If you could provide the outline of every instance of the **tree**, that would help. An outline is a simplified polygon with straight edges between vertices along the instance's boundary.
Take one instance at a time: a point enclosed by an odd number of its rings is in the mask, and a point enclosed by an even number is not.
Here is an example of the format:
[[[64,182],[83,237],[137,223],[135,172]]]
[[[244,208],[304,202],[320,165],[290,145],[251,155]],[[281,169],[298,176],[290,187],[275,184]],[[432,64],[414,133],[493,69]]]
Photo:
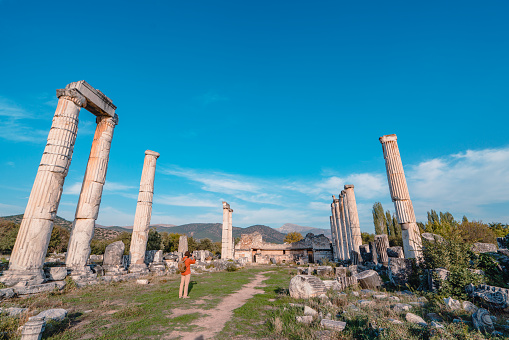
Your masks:
[[[385,216],[382,204],[379,202],[375,202],[373,206],[372,212],[373,216],[373,221],[375,229],[375,234],[379,235],[380,234],[387,234],[387,223],[386,216]]]
[[[163,251],[166,252],[170,252],[177,251],[178,249],[179,237],[180,239],[181,234],[175,233],[171,233],[163,232],[162,234],[161,232],[163,247]]]
[[[285,237],[284,242],[287,243],[292,243],[297,242],[303,239],[304,237],[298,232],[289,232]]]
[[[70,233],[67,229],[62,227],[58,225],[54,225],[49,243],[47,253],[62,253],[67,251],[67,247],[69,242]]]
[[[220,253],[221,249],[221,243],[219,242],[212,242],[210,239],[206,238],[201,240],[200,241],[197,245],[197,250],[207,250],[213,253],[214,254]]]
[[[188,239],[188,251],[191,252],[195,251],[197,248],[198,243],[196,241],[192,236],[189,236]]]
[[[157,232],[156,228],[152,228],[149,230],[146,250],[160,250],[162,247],[162,239],[161,235]]]
[[[361,232],[361,236],[363,244],[367,244],[371,242],[374,242],[374,234],[370,234],[365,232]]]
[[[10,254],[14,246],[19,229],[20,225],[9,221],[0,221],[0,253],[5,254]]]

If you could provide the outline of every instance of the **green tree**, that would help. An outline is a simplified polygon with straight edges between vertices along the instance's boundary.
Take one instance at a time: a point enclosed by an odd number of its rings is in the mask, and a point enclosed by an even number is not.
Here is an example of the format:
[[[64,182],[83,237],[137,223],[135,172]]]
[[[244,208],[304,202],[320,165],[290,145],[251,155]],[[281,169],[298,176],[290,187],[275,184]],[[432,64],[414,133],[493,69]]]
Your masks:
[[[373,221],[375,229],[375,234],[379,235],[380,234],[387,234],[387,223],[386,218],[382,204],[379,202],[375,202],[372,209]]]
[[[175,233],[171,233],[163,232],[162,234],[161,232],[163,247],[163,251],[166,252],[170,252],[177,251],[178,249],[179,237],[180,239],[181,234]]]
[[[363,244],[368,244],[370,242],[374,242],[374,234],[367,233],[365,232],[361,232],[361,236]]]
[[[297,232],[290,232],[285,236],[284,241],[286,243],[292,243],[297,242],[303,239],[304,238],[301,233]]]
[[[54,225],[48,247],[47,253],[62,253],[67,251],[67,247],[69,242],[70,233],[67,229],[57,225]]]
[[[198,243],[196,241],[192,236],[189,236],[188,239],[188,251],[192,252],[196,250],[197,248]]]
[[[162,247],[162,239],[161,234],[157,232],[156,228],[150,228],[148,235],[147,246],[146,250],[160,250]]]
[[[124,255],[128,255],[129,253],[131,240],[132,234],[133,233],[125,232],[126,231],[122,232],[114,239],[109,241],[108,244],[110,244],[117,241],[121,241],[123,242],[125,246]]]
[[[10,254],[14,246],[19,229],[20,225],[9,221],[4,221],[0,220],[0,253],[5,254]]]

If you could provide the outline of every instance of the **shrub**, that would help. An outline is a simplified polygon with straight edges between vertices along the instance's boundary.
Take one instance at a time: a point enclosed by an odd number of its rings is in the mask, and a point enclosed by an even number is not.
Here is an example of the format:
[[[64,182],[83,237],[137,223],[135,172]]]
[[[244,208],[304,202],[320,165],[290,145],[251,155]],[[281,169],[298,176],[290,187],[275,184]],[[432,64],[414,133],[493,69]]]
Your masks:
[[[231,272],[237,271],[238,269],[234,262],[228,262],[226,266],[226,271]]]

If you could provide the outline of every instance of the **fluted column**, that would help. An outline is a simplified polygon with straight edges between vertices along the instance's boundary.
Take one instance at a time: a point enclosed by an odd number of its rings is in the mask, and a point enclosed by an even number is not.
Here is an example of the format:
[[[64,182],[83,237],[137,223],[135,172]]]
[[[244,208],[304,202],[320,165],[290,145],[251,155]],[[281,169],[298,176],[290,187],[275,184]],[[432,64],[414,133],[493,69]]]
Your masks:
[[[222,235],[221,260],[222,259],[228,259],[228,255],[229,233],[229,219],[230,211],[229,213],[230,208],[229,204],[226,202],[222,202],[223,206],[223,214]]]
[[[360,253],[359,246],[362,245],[362,240],[359,220],[354,191],[354,185],[345,185],[344,188],[345,193],[345,197],[348,201],[347,206],[351,232],[352,238],[352,245],[353,249],[356,253],[359,258]]]
[[[83,182],[70,238],[67,253],[66,262],[66,266],[72,270],[74,274],[84,274],[88,268],[86,265],[91,250],[90,243],[94,235],[95,222],[97,218],[99,211],[103,188],[105,182],[112,138],[114,129],[118,122],[118,117],[115,113],[114,117],[102,116],[96,117],[97,125]]]
[[[31,284],[41,283],[46,279],[42,269],[53,227],[53,223],[59,204],[65,179],[71,162],[78,126],[80,108],[86,106],[86,99],[77,90],[56,90],[59,100],[45,148],[26,208],[10,259],[9,270],[5,272],[0,281],[8,285],[12,285],[22,281],[27,281]]]
[[[336,245],[338,253],[338,258],[341,260],[345,260],[345,256],[343,242],[344,235],[341,224],[341,219],[339,209],[339,199],[337,198],[333,195],[333,203],[331,208],[332,210],[334,220],[336,236]]]
[[[345,194],[342,190],[339,199],[339,205],[338,207],[340,214],[341,225],[343,233],[343,245],[344,249],[345,259],[346,260],[350,259],[350,251],[352,250],[351,237],[351,231],[349,226],[348,217],[348,213],[346,207],[347,202],[345,199]]]
[[[415,258],[420,259],[422,254],[422,243],[419,229],[416,223],[415,215],[409,194],[405,176],[397,142],[397,137],[394,133],[393,135],[386,135],[379,138],[383,148],[383,152],[386,165],[387,176],[392,200],[394,202],[397,218],[402,230],[403,246],[405,258]]]
[[[380,262],[381,262],[385,265],[389,264],[388,263],[388,258],[387,249],[389,245],[388,235],[384,234],[380,234],[382,235],[375,235],[374,237],[374,241],[378,255],[380,256]]]
[[[233,237],[233,232],[232,219],[233,209],[229,209],[228,231],[228,258],[233,260],[234,256],[233,252],[234,248],[233,246],[234,242]]]
[[[335,259],[339,259],[342,257],[339,253],[338,243],[337,226],[337,220],[335,214],[335,207],[333,202],[331,205],[331,210],[332,216],[330,216],[331,237],[333,253],[333,258]],[[333,198],[334,200],[334,195]]]
[[[156,162],[160,154],[150,150],[146,150],[140,185],[138,200],[135,215],[132,237],[130,247],[130,263],[129,272],[145,272],[148,270],[146,265],[144,262],[152,210],[152,206],[154,187],[154,181],[156,165]]]

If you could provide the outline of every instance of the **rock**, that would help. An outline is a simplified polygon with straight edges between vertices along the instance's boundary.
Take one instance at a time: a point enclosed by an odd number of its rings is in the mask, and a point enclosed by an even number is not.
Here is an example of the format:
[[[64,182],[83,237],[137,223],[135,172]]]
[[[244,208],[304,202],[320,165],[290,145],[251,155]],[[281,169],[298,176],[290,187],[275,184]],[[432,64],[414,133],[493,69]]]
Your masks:
[[[322,280],[327,289],[328,290],[333,289],[331,290],[337,291],[341,290],[341,286],[338,281],[334,280]]]
[[[390,296],[388,299],[388,300],[398,302],[400,301],[400,298],[395,296]]]
[[[393,246],[395,247],[391,247],[387,248],[387,251],[388,257],[399,258],[404,258],[404,255],[403,248],[399,246]]]
[[[37,317],[42,318],[47,321],[48,320],[60,321],[64,320],[67,315],[67,310],[63,309],[49,309],[38,314]]]
[[[412,307],[411,305],[402,303],[398,303],[394,305],[393,308],[394,311],[397,312],[409,311]]]
[[[297,274],[300,275],[310,275],[311,273],[309,272],[310,268],[308,267],[298,267],[297,270]]]
[[[300,308],[304,308],[304,305],[302,304],[293,303],[289,303],[289,306],[294,307]]]
[[[489,308],[500,309],[505,309],[509,307],[509,291],[508,289],[492,286],[481,284],[476,287],[471,284],[465,288],[468,295],[473,298],[478,300],[485,306]]]
[[[351,292],[353,296],[359,297],[360,296],[359,292],[355,291],[353,291]]]
[[[330,320],[328,319],[322,319],[320,323],[321,326],[327,329],[335,331],[340,331],[344,330],[346,326],[346,322]]]
[[[149,279],[139,279],[135,282],[138,284],[143,285],[147,285],[149,283],[148,280]]]
[[[374,305],[374,302],[370,300],[365,300],[365,299],[363,300],[359,300],[358,302],[361,307],[366,307]]]
[[[357,279],[362,288],[367,289],[372,289],[380,287],[382,283],[379,275],[376,271],[372,270],[368,270],[354,275]]]
[[[434,313],[429,313],[426,315],[430,320],[435,321],[442,321],[442,319],[438,314]]]
[[[376,292],[370,289],[361,289],[361,294],[366,295],[372,295],[376,293]]]
[[[424,319],[412,313],[407,313],[405,317],[406,320],[411,323],[418,324],[422,326],[427,326],[427,324]]]
[[[422,233],[421,236],[422,239],[427,241],[428,242],[432,243],[439,242],[443,242],[444,240],[445,239],[441,236],[436,234],[430,233]]]
[[[44,268],[44,271],[46,275],[47,280],[50,281],[59,281],[64,280],[68,273],[67,268],[65,267],[47,267],[49,268]]]
[[[472,314],[476,312],[478,309],[479,308],[472,303],[468,301],[463,301],[462,304],[463,309],[468,312]]]
[[[403,324],[403,323],[402,321],[391,318],[389,318],[388,321],[394,324]]]
[[[16,294],[13,288],[2,288],[4,289],[0,289],[0,299],[7,298],[11,298],[15,296]]]
[[[376,294],[378,295],[373,295],[373,298],[377,299],[381,300],[379,299],[383,299],[387,298],[387,295],[386,294]]]
[[[318,312],[314,309],[310,307],[306,306],[304,306],[304,315],[308,316],[306,315],[313,316],[318,315]]]
[[[444,303],[449,310],[457,310],[461,308],[461,306],[460,301],[456,300],[451,297],[447,297],[449,298],[444,298]]]
[[[26,311],[27,311],[27,308],[10,307],[6,308],[1,308],[0,306],[0,314],[2,314],[3,313],[9,315],[7,316],[15,317],[20,315]]]
[[[494,331],[494,326],[488,310],[481,308],[480,308],[472,315],[472,319],[474,327],[474,328],[483,332],[490,333]]]
[[[410,278],[413,273],[413,264],[412,259],[396,258],[389,258],[388,263],[388,268],[387,272],[391,283],[397,286],[405,286],[408,282]]]
[[[307,324],[311,324],[313,320],[313,316],[309,315],[304,315],[306,316],[296,316],[296,321],[299,323]]]
[[[497,252],[497,248],[498,249],[496,245],[491,243],[478,243],[480,242],[472,244],[471,252],[472,251],[476,253],[482,253],[493,252]]]
[[[431,270],[427,270],[428,280],[428,285],[430,289],[430,290],[435,291],[439,289],[442,282],[448,279],[450,272],[447,270],[443,268],[438,268]]]
[[[330,277],[334,276],[334,271],[332,267],[330,266],[318,266],[320,267],[315,267],[314,270],[315,273],[320,276],[326,276]]]
[[[335,287],[339,287],[339,290],[343,290],[348,287],[359,284],[357,279],[355,276],[351,276],[349,277],[336,277],[336,281],[338,282],[338,286],[333,286]]]
[[[431,327],[443,329],[446,328],[443,325],[435,321],[431,321]]]
[[[60,290],[64,288],[65,286],[65,282],[61,281],[55,281],[49,283],[33,285],[25,286],[16,286],[12,287],[17,295],[23,295],[34,294],[44,292],[48,292],[52,291],[56,289]]]
[[[348,269],[345,267],[336,267],[335,270],[335,276],[338,277],[347,277],[347,275]]]
[[[124,261],[123,256],[124,251],[125,247],[124,243],[121,241],[117,241],[108,245],[105,250],[104,256],[103,267],[107,274],[110,273],[115,274],[119,274],[125,272],[124,262],[128,263],[130,261]]]
[[[314,276],[310,275],[297,275],[290,280],[289,290],[290,296],[294,298],[301,298],[306,299],[311,297],[315,297],[320,295],[326,293],[327,289],[323,282],[318,278]]]
[[[44,319],[33,316],[34,317],[29,317],[27,321],[21,328],[21,338],[24,339],[30,340],[41,339],[43,333],[45,328],[45,321]]]
[[[348,309],[354,311],[359,311],[359,308],[356,306],[352,304],[350,304],[345,307]]]

